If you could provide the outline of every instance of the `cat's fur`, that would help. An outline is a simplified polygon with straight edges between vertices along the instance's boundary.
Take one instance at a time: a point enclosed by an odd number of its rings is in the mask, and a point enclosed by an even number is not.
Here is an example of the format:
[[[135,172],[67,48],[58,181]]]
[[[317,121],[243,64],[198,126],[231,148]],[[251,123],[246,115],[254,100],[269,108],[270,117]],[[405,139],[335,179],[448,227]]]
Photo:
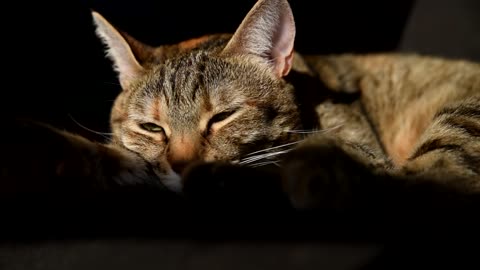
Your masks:
[[[111,114],[112,140],[109,145],[93,144],[69,134],[63,134],[66,141],[88,151],[89,158],[82,161],[58,162],[56,170],[59,174],[67,173],[68,163],[87,167],[85,175],[95,178],[95,171],[91,169],[92,159],[96,167],[104,167],[104,160],[109,160],[111,177],[126,181],[150,179],[155,175],[162,183],[175,190],[181,190],[184,184],[202,186],[201,176],[190,180],[201,162],[231,161],[237,165],[212,164],[206,175],[214,177],[219,167],[231,168],[231,174],[237,174],[243,167],[274,165],[274,177],[297,208],[328,207],[343,207],[360,198],[389,198],[395,189],[422,190],[443,187],[465,194],[477,194],[480,190],[480,67],[477,63],[408,54],[303,56],[293,51],[295,30],[293,14],[286,0],[259,0],[233,35],[222,34],[201,37],[172,45],[150,47],[117,30],[98,13],[93,12],[94,22],[117,72],[123,90],[116,99]],[[223,171],[221,185],[228,181],[229,168]],[[154,123],[156,130],[152,132],[145,129],[144,123]],[[245,184],[254,190],[256,184],[245,179]],[[255,174],[255,170],[244,168],[246,172]]]

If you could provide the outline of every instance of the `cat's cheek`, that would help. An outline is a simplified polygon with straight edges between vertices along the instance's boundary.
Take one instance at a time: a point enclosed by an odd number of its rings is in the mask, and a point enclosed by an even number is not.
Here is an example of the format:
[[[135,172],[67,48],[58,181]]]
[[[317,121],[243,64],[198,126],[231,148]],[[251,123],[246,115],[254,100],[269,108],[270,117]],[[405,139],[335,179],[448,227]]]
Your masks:
[[[233,148],[227,144],[226,143],[225,147],[218,146],[216,147],[212,147],[208,149],[204,149],[203,154],[200,161],[203,162],[208,162],[223,161],[234,160],[235,158],[236,149]],[[221,148],[221,151],[217,150],[217,148]]]

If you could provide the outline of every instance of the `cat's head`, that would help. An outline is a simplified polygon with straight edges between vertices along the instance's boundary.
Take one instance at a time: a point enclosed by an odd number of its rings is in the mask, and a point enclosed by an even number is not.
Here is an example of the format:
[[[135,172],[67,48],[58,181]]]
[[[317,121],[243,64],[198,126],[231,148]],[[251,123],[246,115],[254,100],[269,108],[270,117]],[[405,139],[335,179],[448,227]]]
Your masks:
[[[154,48],[142,44],[126,34],[118,31],[99,14],[93,13],[97,32],[108,48],[108,54],[113,61],[123,90],[116,99],[111,116],[111,121],[114,141],[141,155],[152,164],[163,178],[178,182],[179,176],[186,165],[196,161],[211,161],[216,160],[239,161],[251,152],[291,141],[290,130],[300,127],[299,113],[293,97],[293,87],[283,79],[292,68],[295,27],[292,12],[287,0],[260,0],[251,10],[233,35],[227,37],[223,35],[205,37],[176,44]]]

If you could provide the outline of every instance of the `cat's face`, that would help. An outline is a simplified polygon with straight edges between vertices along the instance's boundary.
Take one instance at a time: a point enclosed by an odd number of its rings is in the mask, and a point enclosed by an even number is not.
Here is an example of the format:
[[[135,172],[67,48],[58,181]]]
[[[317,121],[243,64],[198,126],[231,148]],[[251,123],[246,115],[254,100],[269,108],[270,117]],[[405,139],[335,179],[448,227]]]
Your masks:
[[[294,25],[290,8],[285,0],[261,0],[252,9],[230,40],[218,37],[197,39],[177,45],[154,48],[144,46],[130,37],[120,33],[97,13],[93,14],[99,35],[109,47],[109,54],[115,64],[123,90],[118,97],[112,110],[111,122],[114,135],[114,141],[139,154],[152,164],[161,178],[179,182],[179,176],[186,166],[196,161],[209,161],[220,160],[238,162],[252,152],[295,140],[289,131],[299,128],[300,122],[292,87],[282,78],[290,71],[293,54]]]
[[[141,155],[155,166],[161,174],[181,173],[184,166],[197,160],[206,161],[221,160],[238,161],[253,151],[284,143],[292,139],[288,131],[298,128],[298,115],[291,87],[282,80],[274,76],[256,63],[242,58],[216,56],[199,51],[185,54],[171,59],[153,68],[140,78],[118,97],[118,104],[112,112],[113,131],[116,141]]]

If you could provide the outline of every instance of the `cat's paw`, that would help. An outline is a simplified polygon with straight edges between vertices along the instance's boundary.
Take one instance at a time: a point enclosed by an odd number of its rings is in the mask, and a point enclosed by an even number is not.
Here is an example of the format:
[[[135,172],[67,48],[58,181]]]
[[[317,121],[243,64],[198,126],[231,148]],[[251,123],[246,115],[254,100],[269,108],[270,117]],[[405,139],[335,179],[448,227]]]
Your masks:
[[[251,209],[267,207],[272,207],[276,208],[285,207],[288,202],[286,197],[281,188],[279,175],[271,172],[220,162],[215,162],[211,163],[201,163],[190,167],[183,176],[183,191],[187,198],[196,203],[203,205],[209,205],[209,207],[225,207],[229,208],[234,207],[244,209]]]
[[[288,194],[291,202],[296,209],[315,209],[342,210],[350,208],[354,202],[354,198],[357,194],[357,187],[362,178],[367,178],[371,176],[369,170],[353,156],[340,146],[338,141],[332,138],[326,137],[319,137],[302,145],[288,154],[282,165],[282,176],[283,188]]]
[[[107,184],[117,186],[155,186],[160,187],[161,183],[159,177],[157,177],[152,168],[151,165],[137,154],[113,145],[98,145],[98,147],[102,149],[99,163],[101,163],[102,171],[104,178],[111,181]]]
[[[49,191],[69,191],[78,192],[108,189],[112,187],[131,186],[149,183],[155,183],[155,179],[149,169],[149,165],[142,159],[129,151],[113,146],[94,142],[82,137],[55,128],[48,125],[31,121],[23,120],[9,123],[10,132],[2,135],[0,147],[3,154],[0,160],[0,192]]]

